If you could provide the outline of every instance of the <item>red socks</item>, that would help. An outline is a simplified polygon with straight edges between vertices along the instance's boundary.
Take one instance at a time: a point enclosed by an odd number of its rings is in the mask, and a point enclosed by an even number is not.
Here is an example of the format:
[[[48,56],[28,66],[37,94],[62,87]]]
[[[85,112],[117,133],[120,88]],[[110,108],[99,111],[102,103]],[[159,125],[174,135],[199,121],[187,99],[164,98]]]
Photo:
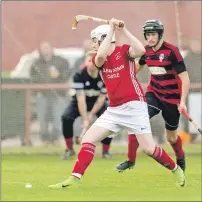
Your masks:
[[[85,171],[93,160],[96,146],[90,143],[83,143],[79,153],[78,154],[77,160],[73,169],[72,174],[74,176],[78,178],[81,178]],[[161,148],[156,146],[153,154],[154,155],[150,156],[163,166],[170,170],[173,170],[177,168],[177,165],[170,157],[165,151],[165,150]],[[128,160],[131,162],[135,162],[136,157],[136,153],[139,145],[135,135],[129,135],[128,138],[129,143],[128,144]],[[184,153],[182,149],[182,142],[180,138],[181,137],[178,137],[177,142],[174,144],[172,146],[176,154],[177,158],[181,159],[184,155]],[[72,138],[68,138],[70,139],[66,139],[65,138],[68,149],[72,148]],[[104,151],[108,151],[109,147],[109,145],[107,145],[103,144],[103,149]]]
[[[104,152],[108,152],[110,147],[110,145],[104,144],[102,144],[102,151]]]
[[[182,148],[182,141],[179,135],[176,142],[177,143],[171,144],[171,145],[175,153],[177,159],[183,159],[184,157],[184,152]]]
[[[136,158],[137,148],[138,150],[139,144],[135,135],[129,134],[128,137],[128,160],[133,163],[135,162]]]
[[[73,150],[73,138],[65,138],[65,140],[66,146],[68,150]]]
[[[79,153],[78,152],[77,160],[72,171],[72,175],[80,179],[82,175],[83,175],[85,171],[88,167],[92,161],[93,160],[96,146],[90,143],[83,143]]]
[[[170,157],[165,151],[165,150],[161,148],[156,146],[153,154],[154,155],[150,156],[163,166],[170,170],[173,170],[177,168],[177,165]]]
[[[136,156],[137,150],[139,146],[139,144],[135,135],[133,135],[129,134],[128,137],[128,159],[129,161],[134,163],[136,159]],[[184,157],[184,152],[182,148],[182,141],[179,135],[175,144],[171,144],[172,147],[175,153],[177,159],[183,159]]]

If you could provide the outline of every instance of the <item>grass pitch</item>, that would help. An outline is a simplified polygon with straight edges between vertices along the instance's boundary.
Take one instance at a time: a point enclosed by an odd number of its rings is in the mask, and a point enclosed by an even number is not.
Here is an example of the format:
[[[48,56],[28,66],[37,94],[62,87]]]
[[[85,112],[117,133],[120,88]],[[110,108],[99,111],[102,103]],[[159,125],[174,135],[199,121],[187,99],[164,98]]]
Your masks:
[[[3,201],[79,201],[201,201],[201,145],[187,145],[185,149],[187,152],[187,168],[186,172],[187,180],[187,186],[183,188],[177,188],[172,174],[150,158],[143,154],[139,153],[136,165],[134,169],[120,174],[116,172],[115,167],[118,163],[126,159],[126,155],[121,154],[119,151],[126,151],[126,147],[112,147],[112,152],[118,153],[111,159],[102,159],[98,153],[94,161],[87,171],[81,182],[81,186],[77,188],[58,190],[49,189],[47,185],[59,182],[69,176],[76,157],[63,162],[58,154],[62,154],[64,148],[32,148],[4,149],[2,152],[2,190],[1,195]],[[32,183],[32,189],[24,188],[26,183]],[[169,147],[165,146],[167,151],[172,151]],[[51,155],[46,155],[46,153]]]

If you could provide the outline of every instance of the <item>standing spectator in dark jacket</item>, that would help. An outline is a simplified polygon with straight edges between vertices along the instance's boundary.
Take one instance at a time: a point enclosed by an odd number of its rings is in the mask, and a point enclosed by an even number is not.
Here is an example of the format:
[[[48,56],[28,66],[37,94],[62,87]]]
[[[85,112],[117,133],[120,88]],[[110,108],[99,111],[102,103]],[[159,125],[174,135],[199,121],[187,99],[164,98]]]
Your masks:
[[[55,144],[61,135],[60,123],[61,119],[61,115],[65,108],[66,104],[65,97],[67,93],[63,90],[57,90],[49,89],[47,90],[37,90],[36,104],[37,110],[37,117],[40,123],[41,140],[46,144],[51,142]],[[32,82],[37,83],[41,83],[42,85],[46,83],[65,83],[69,79],[70,73],[69,64],[67,60],[59,56],[54,55],[53,49],[48,41],[42,41],[39,48],[40,57],[34,61],[33,65],[32,65],[30,74]],[[50,120],[52,125],[52,133],[49,133],[48,127]]]

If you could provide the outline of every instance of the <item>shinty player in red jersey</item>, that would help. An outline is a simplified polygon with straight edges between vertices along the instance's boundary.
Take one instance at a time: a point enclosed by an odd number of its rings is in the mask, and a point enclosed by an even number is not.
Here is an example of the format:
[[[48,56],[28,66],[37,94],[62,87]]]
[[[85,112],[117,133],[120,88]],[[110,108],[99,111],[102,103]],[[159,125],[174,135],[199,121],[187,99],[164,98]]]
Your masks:
[[[91,37],[93,41],[93,47],[97,52],[96,56],[93,57],[93,61],[100,71],[101,76],[104,81],[107,91],[110,103],[107,109],[94,123],[84,135],[82,141],[82,146],[79,153],[71,175],[68,179],[60,183],[48,186],[51,188],[61,188],[76,185],[92,161],[95,153],[96,144],[106,137],[119,132],[123,129],[127,130],[128,133],[135,134],[140,145],[144,152],[163,166],[170,170],[174,175],[178,186],[185,186],[185,177],[183,172],[179,166],[172,160],[164,150],[156,146],[152,137],[147,105],[145,99],[142,88],[141,87],[135,76],[135,71],[134,58],[137,58],[144,54],[145,50],[143,44],[124,27],[120,29],[118,26],[121,21],[115,19],[111,19],[108,25],[100,25],[91,32]],[[119,31],[130,41],[130,45],[125,44],[121,46],[115,46],[115,30]]]
[[[182,57],[177,47],[163,40],[164,27],[160,20],[149,20],[144,23],[143,30],[144,36],[148,43],[145,54],[141,57],[137,65],[137,71],[141,70],[146,64],[151,72],[151,77],[150,82],[147,88],[146,97],[150,119],[161,111],[165,122],[166,137],[168,141],[172,147],[175,153],[176,157],[176,161],[183,171],[185,171],[186,164],[185,163],[185,156],[184,152],[182,148],[182,142],[180,136],[178,136],[177,131],[178,126],[179,122],[180,114],[183,108],[186,109],[186,100],[189,89],[189,77]],[[128,135],[128,160],[116,166],[117,170],[120,172],[134,167],[136,158],[136,153],[139,145],[136,136],[132,135]]]

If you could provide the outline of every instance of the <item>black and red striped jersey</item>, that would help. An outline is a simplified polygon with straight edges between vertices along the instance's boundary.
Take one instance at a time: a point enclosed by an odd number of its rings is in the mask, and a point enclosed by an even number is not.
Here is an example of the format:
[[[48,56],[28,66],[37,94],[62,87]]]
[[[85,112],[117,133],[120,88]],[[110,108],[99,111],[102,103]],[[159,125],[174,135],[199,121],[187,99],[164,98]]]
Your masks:
[[[146,51],[144,55],[140,58],[139,63],[140,65],[144,65],[146,64],[148,66],[151,73],[151,77],[150,82],[147,88],[148,93],[149,92],[153,92],[156,96],[159,99],[166,102],[173,104],[177,104],[180,102],[181,94],[181,80],[178,75],[179,74],[187,70],[186,69],[182,56],[177,47],[171,44],[164,41],[161,47],[158,51],[155,52],[151,47],[147,46],[145,47]]]

